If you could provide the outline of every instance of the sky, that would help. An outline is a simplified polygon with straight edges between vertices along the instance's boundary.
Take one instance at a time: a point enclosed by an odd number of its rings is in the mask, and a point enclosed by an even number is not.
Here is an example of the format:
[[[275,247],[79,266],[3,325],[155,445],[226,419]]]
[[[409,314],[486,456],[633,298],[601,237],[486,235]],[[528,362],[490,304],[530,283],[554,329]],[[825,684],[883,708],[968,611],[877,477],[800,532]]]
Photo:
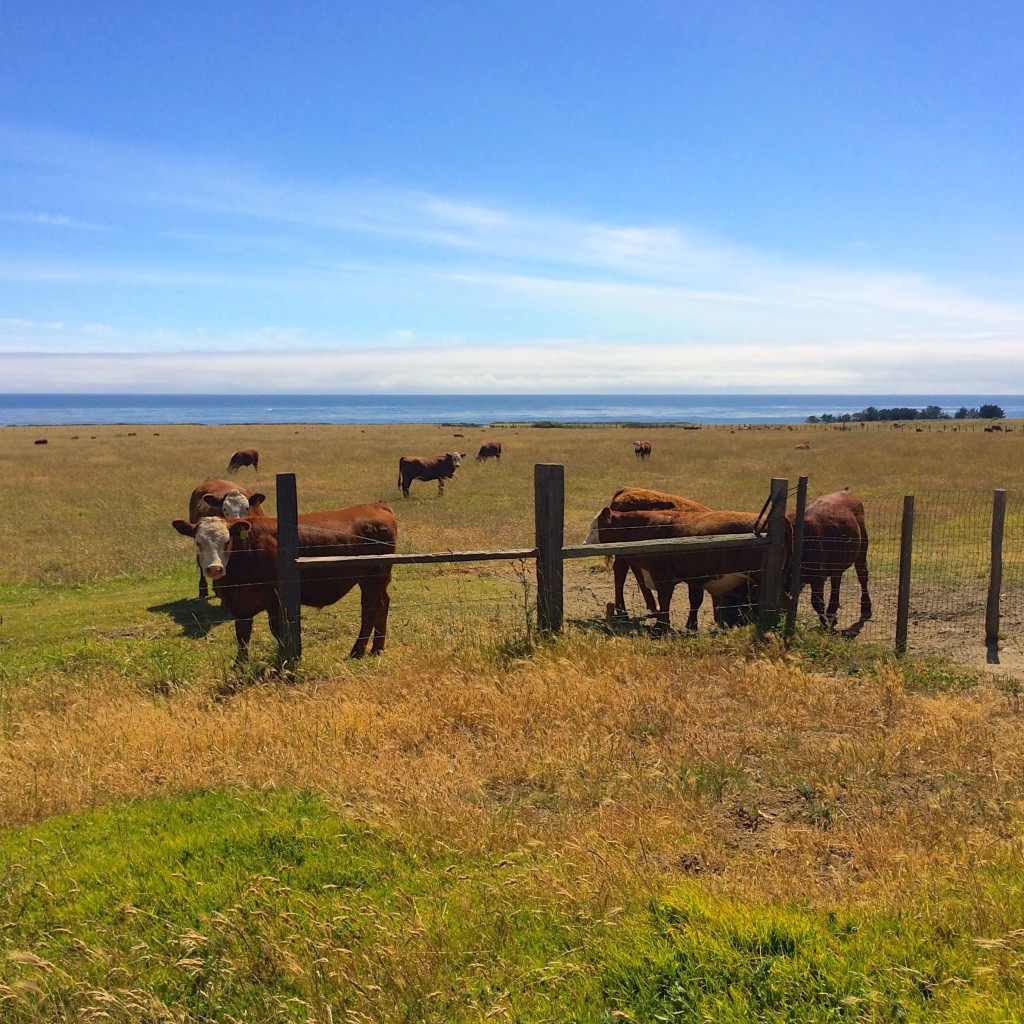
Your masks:
[[[585,0],[370,0],[273,2],[0,0],[0,392],[321,393],[688,393],[1013,394],[1024,390],[1024,4],[987,0],[822,2],[818,0]]]

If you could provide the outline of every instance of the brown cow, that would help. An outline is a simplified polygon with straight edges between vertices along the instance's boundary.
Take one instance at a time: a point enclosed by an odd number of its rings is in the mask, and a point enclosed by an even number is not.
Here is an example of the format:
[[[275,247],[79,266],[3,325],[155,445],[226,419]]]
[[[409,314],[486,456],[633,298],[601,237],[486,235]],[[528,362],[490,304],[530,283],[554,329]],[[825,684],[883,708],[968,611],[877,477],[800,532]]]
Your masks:
[[[500,460],[502,453],[502,446],[501,442],[491,442],[483,444],[480,448],[476,460],[480,461],[492,458]]]
[[[178,519],[171,524],[180,534],[194,538],[199,561],[222,604],[234,619],[239,661],[246,659],[255,615],[266,610],[274,637],[281,638],[282,612],[278,586],[278,553],[277,518],[261,517],[227,520],[209,517],[192,524]],[[372,637],[371,654],[381,654],[385,644],[389,603],[390,564],[359,566],[351,563],[299,565],[301,604],[321,608],[339,600],[358,583],[361,594],[361,624],[350,657],[362,657]],[[303,557],[394,553],[397,541],[397,524],[390,506],[381,502],[298,516],[298,555]]]
[[[646,441],[634,441],[634,452],[637,458],[644,460],[648,458],[651,454],[651,444]]]
[[[763,549],[753,547],[721,550],[693,550],[664,554],[629,556],[630,566],[639,571],[657,595],[658,607],[655,635],[662,635],[670,629],[670,605],[676,585],[685,581],[690,587],[690,607],[686,628],[695,631],[700,602],[695,600],[695,587],[707,590],[716,601],[715,618],[720,626],[736,624],[744,612],[757,604],[764,554]],[[596,539],[603,543],[731,534],[752,534],[759,519],[756,513],[717,511],[696,514],[675,510],[617,512],[605,507],[595,521]]]
[[[397,486],[401,487],[404,497],[409,498],[409,488],[413,480],[427,481],[438,480],[438,495],[444,495],[444,480],[452,478],[462,459],[466,458],[466,453],[447,453],[442,457],[426,457],[404,456],[400,458]]]
[[[236,472],[239,468],[251,465],[254,469],[258,471],[258,465],[259,455],[258,450],[250,448],[236,451],[231,455],[227,469],[230,472]]]
[[[225,480],[207,477],[192,492],[189,504],[189,523],[198,523],[200,519],[210,517],[234,518],[257,517],[266,516],[262,506],[266,498],[263,493],[249,491]],[[200,599],[208,599],[209,593],[207,580],[200,563],[199,572],[199,587],[198,594]]]
[[[809,450],[810,446],[809,442],[804,441],[794,446],[794,450]]]
[[[707,507],[693,500],[649,489],[628,486],[619,489],[612,498],[608,506],[614,511],[625,511],[670,509],[697,514],[710,511]],[[612,614],[621,615],[626,613],[624,594],[625,580],[630,567],[626,557],[618,556],[613,560],[614,602]],[[634,572],[634,576],[649,613],[657,613],[658,607],[654,596],[639,572]],[[697,593],[691,592],[691,601],[696,599],[699,605],[703,595],[702,588],[696,587]]]
[[[868,570],[867,563],[868,541],[863,502],[847,488],[814,500],[805,508],[804,535],[801,553],[801,585],[810,584],[812,605],[825,629],[834,630],[836,625],[842,575],[851,565],[855,566],[861,589],[860,620],[864,622],[872,617],[872,607],[868,589]],[[824,586],[826,578],[831,581],[828,608],[824,602]],[[795,522],[795,511],[787,516],[791,523]]]

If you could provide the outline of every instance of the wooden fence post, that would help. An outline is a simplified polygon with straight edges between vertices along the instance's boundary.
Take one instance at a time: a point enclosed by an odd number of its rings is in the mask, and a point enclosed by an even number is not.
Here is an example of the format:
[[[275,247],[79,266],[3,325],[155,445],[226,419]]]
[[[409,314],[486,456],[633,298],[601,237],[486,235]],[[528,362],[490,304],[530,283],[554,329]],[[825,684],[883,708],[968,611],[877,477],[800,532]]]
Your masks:
[[[786,506],[788,491],[788,479],[773,478],[771,482],[771,507],[767,523],[768,545],[766,549],[762,579],[757,629],[762,634],[777,627],[781,603],[781,596],[785,580],[784,575],[786,552]]]
[[[904,499],[900,548],[895,650],[898,655],[905,655],[907,648],[911,583],[912,552],[914,513],[914,495],[907,495]]]
[[[563,586],[564,498],[564,466],[557,464],[536,464],[534,477],[535,487],[535,521],[538,627],[542,631],[557,633],[562,629],[564,599]]]
[[[1002,551],[1007,499],[1007,491],[1003,489],[994,490],[991,538],[991,562],[985,628],[986,633],[985,642],[987,647],[994,649],[998,643],[1000,623],[1000,593],[1002,585],[1002,574],[1003,566]]]
[[[802,552],[805,528],[805,515],[806,511],[808,476],[800,476],[798,481],[794,527],[793,548],[789,585],[790,593],[790,600],[787,612],[784,634],[788,639],[794,635],[799,600],[802,565]]]
[[[302,657],[299,571],[295,560],[298,553],[298,517],[296,483],[295,475],[291,473],[281,473],[276,475],[276,488],[278,539],[278,596],[281,606],[281,634],[279,638],[279,651],[282,662],[293,662]]]

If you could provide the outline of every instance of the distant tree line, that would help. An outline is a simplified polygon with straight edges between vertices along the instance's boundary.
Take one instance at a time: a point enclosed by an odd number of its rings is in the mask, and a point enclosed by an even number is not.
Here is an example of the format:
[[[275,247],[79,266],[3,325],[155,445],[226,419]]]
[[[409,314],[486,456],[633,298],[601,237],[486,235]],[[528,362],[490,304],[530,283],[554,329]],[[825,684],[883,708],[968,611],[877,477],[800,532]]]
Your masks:
[[[859,412],[852,413],[812,415],[806,418],[808,423],[831,423],[876,422],[912,420],[933,420],[1000,419],[1005,417],[1004,409],[994,404],[984,404],[977,408],[962,406],[951,416],[936,405],[930,405],[920,409],[909,407],[878,408],[870,406]]]

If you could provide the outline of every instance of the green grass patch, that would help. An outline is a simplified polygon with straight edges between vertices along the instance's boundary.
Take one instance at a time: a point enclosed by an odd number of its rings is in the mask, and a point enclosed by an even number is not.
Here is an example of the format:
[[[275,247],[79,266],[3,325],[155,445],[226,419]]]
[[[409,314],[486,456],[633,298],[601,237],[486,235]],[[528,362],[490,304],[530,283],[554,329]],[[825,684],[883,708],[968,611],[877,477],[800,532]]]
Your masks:
[[[520,1021],[991,1021],[1018,1020],[1020,935],[1010,928],[1023,909],[1020,864],[988,872],[985,892],[947,893],[921,911],[831,912],[729,901],[689,886],[611,908],[603,896],[574,896],[552,861],[532,848],[472,860],[444,849],[418,850],[358,822],[346,821],[310,793],[226,791],[189,794],[58,819],[0,835],[3,928],[0,991],[3,1020],[290,1021],[369,1019],[396,1021],[477,1021],[491,1016]],[[982,927],[1007,933],[978,942],[970,929]]]

